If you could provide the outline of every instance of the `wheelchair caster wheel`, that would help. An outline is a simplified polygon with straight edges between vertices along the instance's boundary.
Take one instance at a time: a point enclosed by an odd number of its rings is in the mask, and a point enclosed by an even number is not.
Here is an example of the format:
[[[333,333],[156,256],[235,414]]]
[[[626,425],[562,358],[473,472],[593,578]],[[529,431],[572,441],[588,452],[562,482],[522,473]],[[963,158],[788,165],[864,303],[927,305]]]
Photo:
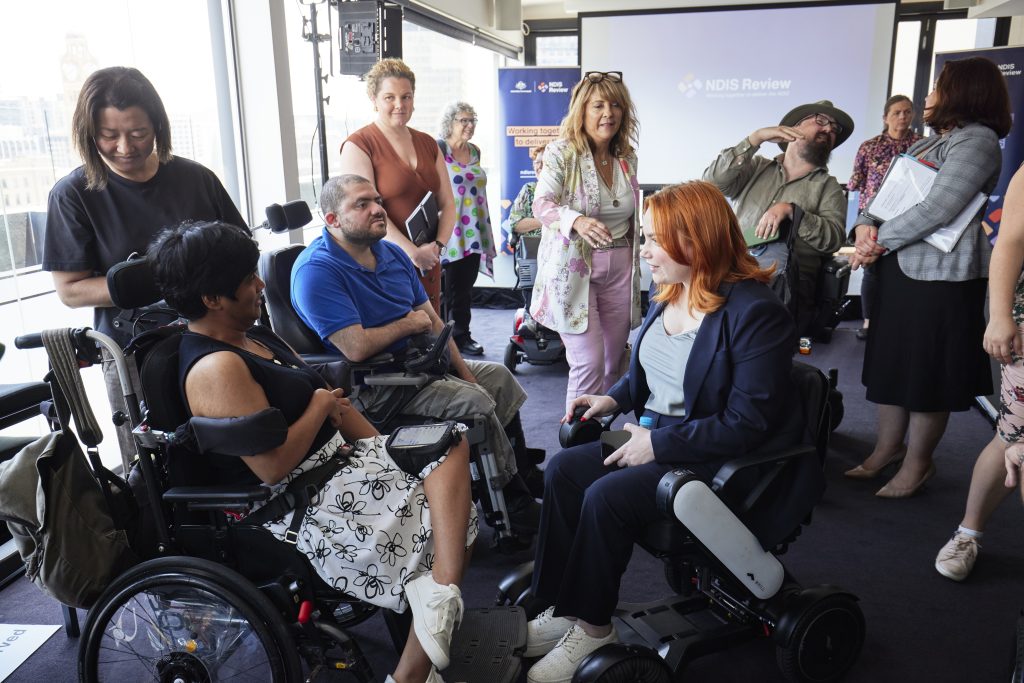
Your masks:
[[[635,645],[613,644],[603,646],[585,658],[578,668],[571,683],[672,683],[671,671],[665,661],[649,648]]]
[[[517,347],[514,343],[510,342],[506,347],[504,355],[504,365],[511,373],[516,374],[516,369],[519,362],[519,351]]]
[[[829,683],[841,680],[853,666],[859,656],[865,636],[865,626],[863,614],[855,600],[845,595],[831,595],[809,605],[799,616],[789,643],[777,649],[777,662],[786,679],[795,683]]]

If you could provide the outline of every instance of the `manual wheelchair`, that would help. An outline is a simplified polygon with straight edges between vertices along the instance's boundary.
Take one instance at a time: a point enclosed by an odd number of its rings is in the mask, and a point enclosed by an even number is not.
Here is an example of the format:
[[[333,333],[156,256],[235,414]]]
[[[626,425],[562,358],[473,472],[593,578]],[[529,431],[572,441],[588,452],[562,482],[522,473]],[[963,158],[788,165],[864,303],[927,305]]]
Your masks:
[[[97,345],[102,345],[121,366],[136,365],[138,385],[129,387],[131,372],[119,373],[125,386],[126,410],[139,452],[127,483],[92,463],[118,527],[127,530],[139,562],[114,578],[90,608],[79,649],[79,679],[87,682],[151,680],[187,683],[220,680],[303,681],[335,680],[336,674],[359,682],[380,680],[345,629],[376,614],[377,608],[336,590],[320,579],[304,555],[244,518],[254,503],[268,500],[271,490],[262,486],[210,486],[207,467],[214,459],[256,454],[283,443],[288,428],[275,410],[224,420],[189,418],[178,388],[177,350],[184,326],[172,325],[141,333],[123,352],[109,337],[89,330],[68,331],[80,360],[97,360]],[[513,681],[519,673],[518,654],[525,642],[525,621],[520,610],[466,610],[460,636],[452,644],[452,665],[446,670],[455,679]],[[384,617],[397,649],[403,648],[409,621],[387,610]],[[471,637],[495,628],[507,628],[514,638],[481,640]],[[40,334],[18,339],[20,349],[40,346]]]
[[[666,474],[659,484],[656,500],[666,519],[649,527],[637,544],[664,562],[665,577],[673,595],[647,603],[620,603],[612,619],[622,644],[604,646],[581,661],[572,683],[612,683],[618,681],[661,683],[684,680],[684,670],[693,659],[754,638],[771,638],[777,647],[777,662],[786,679],[800,683],[840,681],[856,663],[865,638],[865,623],[856,596],[834,585],[801,587],[777,559],[799,535],[825,488],[823,465],[829,438],[829,381],[818,369],[795,362],[792,377],[798,391],[805,428],[799,445],[778,452],[741,455],[721,466],[709,487],[682,467]],[[531,593],[532,562],[502,581],[498,598],[506,604],[523,605],[530,617],[549,605],[538,605]],[[602,438],[611,419],[567,422],[559,436],[564,447]]]

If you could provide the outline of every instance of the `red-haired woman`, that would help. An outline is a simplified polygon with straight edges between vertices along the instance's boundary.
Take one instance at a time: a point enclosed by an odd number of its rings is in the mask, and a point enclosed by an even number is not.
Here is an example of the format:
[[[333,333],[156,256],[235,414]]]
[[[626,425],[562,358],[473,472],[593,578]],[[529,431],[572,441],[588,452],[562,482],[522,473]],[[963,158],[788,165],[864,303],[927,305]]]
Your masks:
[[[708,482],[725,460],[760,448],[796,442],[800,427],[790,377],[796,330],[787,311],[766,285],[769,276],[748,253],[735,215],[720,192],[710,184],[697,181],[667,187],[647,199],[644,220],[645,243],[639,255],[649,264],[658,290],[634,348],[628,373],[605,395],[584,395],[572,400],[564,422],[578,406],[586,406],[585,420],[618,411],[634,413],[639,423],[624,425],[632,439],[605,459],[599,442],[562,450],[547,467],[533,587],[535,596],[552,606],[528,625],[527,656],[547,655],[528,672],[530,683],[568,682],[583,656],[617,638],[610,620],[636,535],[661,516],[655,505],[656,484],[667,471],[683,465]]]

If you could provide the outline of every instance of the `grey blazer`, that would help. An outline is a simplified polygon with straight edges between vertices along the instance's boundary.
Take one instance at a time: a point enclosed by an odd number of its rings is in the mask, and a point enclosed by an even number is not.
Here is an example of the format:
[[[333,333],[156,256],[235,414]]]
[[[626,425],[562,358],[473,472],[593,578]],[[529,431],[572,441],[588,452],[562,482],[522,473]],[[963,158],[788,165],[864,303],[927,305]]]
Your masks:
[[[934,136],[922,139],[909,148],[908,154],[915,155],[927,149],[922,158],[938,167],[938,174],[926,198],[906,212],[880,225],[861,213],[856,223],[879,226],[878,243],[897,254],[902,271],[912,279],[932,281],[963,281],[987,277],[991,247],[981,225],[985,207],[978,212],[952,252],[948,254],[922,241],[931,232],[953,218],[979,191],[989,194],[998,180],[1001,168],[1001,151],[997,134],[991,129],[980,124],[972,123],[946,133],[937,140]]]

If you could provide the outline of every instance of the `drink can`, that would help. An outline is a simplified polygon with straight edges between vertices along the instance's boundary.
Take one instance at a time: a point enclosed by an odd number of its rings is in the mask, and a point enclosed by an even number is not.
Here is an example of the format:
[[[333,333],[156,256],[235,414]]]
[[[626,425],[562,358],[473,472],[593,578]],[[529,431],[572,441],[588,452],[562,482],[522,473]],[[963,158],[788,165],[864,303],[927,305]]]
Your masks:
[[[811,343],[811,339],[808,337],[801,337],[799,340],[799,353],[802,355],[807,355],[811,354],[812,347]]]

